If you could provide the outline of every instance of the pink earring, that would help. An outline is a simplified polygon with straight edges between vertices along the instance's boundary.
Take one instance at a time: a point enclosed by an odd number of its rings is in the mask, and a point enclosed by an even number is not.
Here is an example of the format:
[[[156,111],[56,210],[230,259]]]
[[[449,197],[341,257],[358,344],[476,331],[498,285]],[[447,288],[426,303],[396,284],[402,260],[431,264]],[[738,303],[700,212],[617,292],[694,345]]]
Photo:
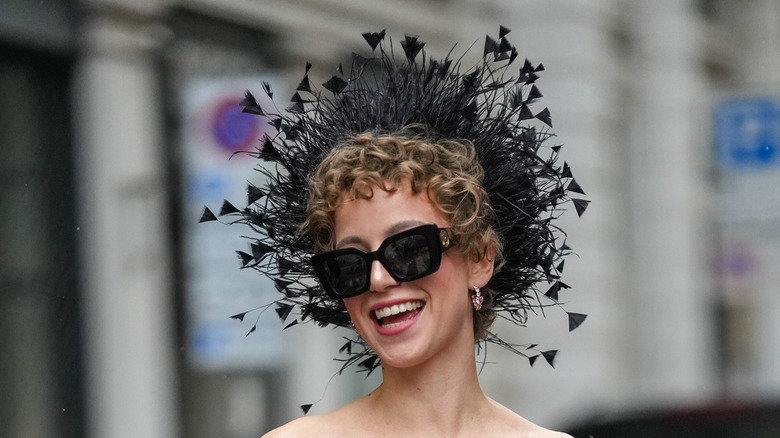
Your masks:
[[[484,299],[480,292],[480,288],[479,287],[475,285],[474,288],[474,293],[471,297],[473,306],[475,311],[477,311],[481,310]]]

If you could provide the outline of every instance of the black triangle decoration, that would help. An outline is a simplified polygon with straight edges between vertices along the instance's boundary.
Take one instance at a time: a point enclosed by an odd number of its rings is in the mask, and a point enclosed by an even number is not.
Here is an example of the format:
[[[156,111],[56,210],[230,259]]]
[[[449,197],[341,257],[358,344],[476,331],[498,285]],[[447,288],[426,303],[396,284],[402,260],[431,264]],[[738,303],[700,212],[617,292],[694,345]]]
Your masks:
[[[372,51],[376,49],[380,42],[384,39],[386,31],[384,29],[379,32],[367,32],[362,34],[363,37],[369,45],[371,47]]]
[[[235,319],[239,321],[243,322],[245,315],[249,312],[243,312],[241,313],[240,313],[230,316],[231,319]]]
[[[579,218],[580,217],[584,214],[584,213],[587,208],[590,201],[585,200],[581,199],[572,199],[572,203],[573,202]]]
[[[564,162],[561,177],[565,178],[569,178],[573,177],[570,166],[569,166],[567,162]]]
[[[257,187],[253,185],[247,185],[247,205],[251,205],[266,195],[262,190]]]
[[[568,191],[571,191],[579,193],[585,195],[584,191],[574,178],[573,177],[570,183],[567,188]]]
[[[550,112],[548,108],[544,108],[543,110],[538,113],[535,117],[547,125],[551,128],[553,127]]]
[[[283,323],[285,321],[291,312],[293,310],[294,306],[290,304],[281,303],[280,302],[275,310],[277,314]]]
[[[257,328],[256,324],[252,326],[252,327],[245,336],[246,337],[247,337],[257,329]]]
[[[574,330],[580,326],[584,322],[588,315],[577,313],[568,312],[569,330],[570,332]]]
[[[322,84],[324,88],[336,95],[340,93],[345,89],[348,84],[346,81],[338,76],[332,76],[328,81]]]
[[[242,108],[243,112],[257,115],[261,116],[265,115],[262,109],[252,94],[248,91],[246,91],[243,100],[239,104]]]
[[[560,288],[559,282],[556,281],[548,290],[545,294],[545,296],[546,296],[552,300],[557,302],[559,298],[558,295]]]
[[[240,213],[240,211],[232,204],[228,201],[224,199],[219,215],[222,216],[234,213]]]
[[[211,221],[215,221],[218,219],[217,218],[214,214],[208,207],[204,207],[204,210],[202,215],[199,221],[201,223]]]
[[[245,267],[251,263],[255,260],[255,258],[247,253],[242,251],[236,251],[237,254],[241,260],[242,266],[243,267]]]
[[[550,366],[554,367],[554,361],[558,353],[558,350],[548,350],[541,353]]]

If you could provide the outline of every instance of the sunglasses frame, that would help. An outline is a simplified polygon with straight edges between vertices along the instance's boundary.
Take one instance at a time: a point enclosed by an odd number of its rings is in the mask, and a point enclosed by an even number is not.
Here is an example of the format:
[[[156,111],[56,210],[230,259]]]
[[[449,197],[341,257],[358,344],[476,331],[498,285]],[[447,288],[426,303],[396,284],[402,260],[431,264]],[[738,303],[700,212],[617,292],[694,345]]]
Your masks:
[[[378,260],[393,279],[400,282],[413,281],[436,272],[440,266],[442,253],[453,246],[448,228],[440,228],[436,224],[430,223],[414,227],[390,236],[385,239],[376,251],[369,252],[353,247],[343,248],[314,255],[311,260],[312,265],[319,281],[328,296],[335,299],[341,299],[359,295],[371,289],[370,282],[371,268],[373,261]],[[426,238],[430,259],[430,265],[428,269],[419,274],[408,277],[397,276],[389,266],[390,262],[384,258],[384,251],[391,245],[405,237],[420,235]],[[344,294],[338,293],[331,283],[326,267],[328,260],[342,255],[357,255],[363,260],[367,268],[365,278],[366,289],[359,292]]]

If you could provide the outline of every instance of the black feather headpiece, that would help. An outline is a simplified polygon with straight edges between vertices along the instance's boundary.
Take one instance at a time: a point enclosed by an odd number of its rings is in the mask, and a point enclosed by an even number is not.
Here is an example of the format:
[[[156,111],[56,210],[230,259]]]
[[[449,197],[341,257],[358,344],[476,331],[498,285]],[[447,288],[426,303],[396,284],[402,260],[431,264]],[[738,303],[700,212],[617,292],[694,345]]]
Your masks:
[[[428,139],[466,139],[473,143],[485,175],[483,183],[497,218],[495,228],[504,246],[504,264],[487,285],[496,292],[493,306],[499,315],[522,326],[530,315],[550,306],[560,306],[558,292],[569,287],[560,280],[564,257],[571,252],[565,241],[566,234],[552,222],[562,213],[561,203],[572,201],[579,216],[583,213],[589,201],[569,198],[569,192],[584,193],[566,163],[559,164],[560,145],[546,146],[552,125],[548,109],[534,110],[534,103],[543,96],[535,83],[544,67],[527,61],[516,68],[517,51],[504,36],[510,31],[502,26],[498,39],[486,37],[482,62],[463,72],[460,59],[427,59],[423,43],[417,37],[407,36],[400,42],[404,57],[395,59],[391,42],[385,43],[385,31],[362,34],[372,51],[371,56],[353,54],[349,73],[336,75],[322,84],[323,92],[309,82],[310,63],[285,111],[261,107],[249,91],[242,103],[244,111],[266,118],[277,132],[261,139],[259,148],[249,154],[275,165],[257,167],[269,181],[262,188],[249,184],[247,206],[240,210],[226,200],[219,213],[251,228],[249,249],[238,252],[243,268],[253,268],[270,277],[281,295],[272,305],[287,327],[310,320],[322,326],[349,326],[350,318],[342,301],[328,298],[317,281],[310,262],[314,247],[313,239],[298,230],[306,218],[308,178],[331,149],[354,135],[369,132],[379,136],[392,134],[410,126],[423,126]],[[348,339],[339,352],[346,355],[342,369],[354,364],[369,372],[379,365],[378,358],[360,338]],[[482,342],[494,343],[527,357],[532,365],[540,355],[552,365],[556,350],[540,351],[536,345],[514,345],[491,333]],[[567,312],[570,331],[585,320],[584,314]],[[201,221],[218,219],[207,207]],[[270,85],[263,82],[264,93],[274,100]],[[298,316],[293,322],[286,322],[294,309]],[[233,317],[243,320],[244,312]]]

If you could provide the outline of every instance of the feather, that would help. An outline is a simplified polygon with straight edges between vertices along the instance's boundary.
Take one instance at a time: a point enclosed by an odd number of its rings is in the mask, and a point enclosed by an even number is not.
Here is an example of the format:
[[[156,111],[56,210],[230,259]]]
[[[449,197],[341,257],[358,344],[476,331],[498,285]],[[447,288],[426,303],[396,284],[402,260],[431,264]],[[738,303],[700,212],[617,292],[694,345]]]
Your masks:
[[[216,221],[218,220],[216,216],[214,214],[208,207],[204,207],[204,210],[199,221],[201,223],[211,221]]]
[[[300,82],[297,88],[296,87],[296,91],[310,92],[312,91],[311,89],[309,80],[308,75],[305,75]]]
[[[262,148],[260,154],[260,158],[265,161],[280,161],[281,156],[274,145],[273,141],[269,137],[265,137]]]
[[[529,93],[528,99],[528,103],[529,103],[542,97],[543,97],[542,93],[541,93],[536,85],[533,85]]]
[[[375,356],[371,356],[366,359],[362,361],[358,364],[359,367],[364,369],[367,370],[372,370],[376,367],[376,363],[378,358]]]
[[[572,331],[579,327],[585,320],[587,317],[587,315],[578,313],[568,312],[569,331]]]
[[[275,310],[281,321],[284,322],[287,318],[291,312],[293,310],[294,306],[289,304],[279,303],[276,309]]]
[[[425,44],[424,42],[419,41],[417,36],[412,36],[406,35],[404,39],[400,43],[403,49],[407,59],[411,63],[413,63],[418,54]]]
[[[573,192],[579,193],[585,195],[585,193],[581,187],[576,181],[574,178],[572,178],[567,188],[568,191]]]
[[[569,166],[565,161],[563,165],[563,170],[561,176],[564,178],[572,178],[573,176],[571,170]]]
[[[542,352],[542,356],[543,356],[550,366],[554,367],[554,362],[556,357],[558,353],[558,350],[550,350]]]
[[[535,115],[535,119],[536,118],[552,128],[552,122],[550,113],[548,109],[549,108],[545,108],[537,114]]]
[[[344,90],[348,84],[345,80],[337,76],[332,76],[328,81],[322,84],[324,88],[336,95],[340,94]]]
[[[298,92],[296,92],[291,99],[291,104],[287,107],[287,111],[291,113],[304,113],[304,101]]]
[[[247,333],[245,336],[246,337],[247,337],[251,334],[256,331],[257,327],[257,326],[255,323]]]
[[[379,44],[385,37],[385,30],[383,29],[382,31],[375,33],[363,33],[362,35],[373,51],[374,51]]]
[[[254,258],[250,255],[245,252],[241,251],[236,251],[236,252],[240,259],[242,263],[242,267],[245,267],[254,262]]]
[[[494,54],[498,52],[498,43],[492,38],[488,35],[487,34],[485,41],[483,56],[487,56],[489,54]]]
[[[257,260],[261,260],[267,253],[272,253],[276,250],[274,248],[260,241],[256,241],[251,244],[252,253],[252,257]]]
[[[558,300],[558,293],[560,289],[560,287],[559,282],[554,282],[553,284],[548,290],[545,294],[545,296],[546,296],[552,300],[557,302]]]
[[[585,200],[581,199],[572,199],[573,202],[577,213],[580,218],[584,213],[590,202],[590,201]]]
[[[247,186],[247,205],[251,205],[266,195],[262,190],[255,186],[251,184]]]
[[[281,292],[284,292],[291,283],[292,285],[292,281],[288,281],[281,278],[275,278],[273,279],[272,279],[275,284],[277,290]]]
[[[534,68],[530,61],[526,58],[523,66],[520,73],[522,75],[529,75],[534,72]]]
[[[510,52],[514,48],[506,39],[502,37],[498,46],[498,51],[503,53]]]
[[[231,319],[235,319],[243,322],[245,316],[247,312],[244,312],[240,313],[230,316]]]
[[[243,112],[257,115],[261,116],[265,115],[262,109],[259,105],[254,97],[249,91],[245,91],[244,99],[239,104],[242,108]]]
[[[222,216],[230,214],[240,213],[240,211],[232,204],[228,201],[227,200],[223,200],[223,202],[219,215]]]

